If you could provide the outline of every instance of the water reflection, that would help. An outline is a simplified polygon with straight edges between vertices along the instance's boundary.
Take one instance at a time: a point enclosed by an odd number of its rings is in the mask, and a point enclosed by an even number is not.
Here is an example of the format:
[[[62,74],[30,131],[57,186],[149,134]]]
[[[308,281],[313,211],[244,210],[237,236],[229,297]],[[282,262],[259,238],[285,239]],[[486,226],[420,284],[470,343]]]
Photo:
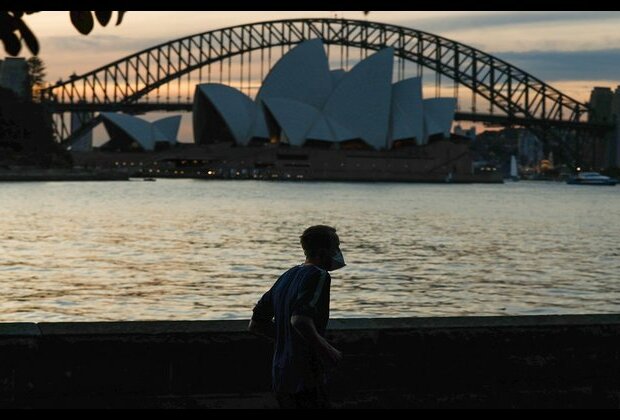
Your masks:
[[[337,226],[348,266],[334,274],[331,311],[334,317],[375,316],[517,315],[548,313],[607,313],[620,311],[620,188],[582,188],[552,183],[523,183],[500,185],[442,185],[335,183],[290,183],[162,180],[156,183],[65,183],[1,184],[0,226],[2,233],[0,260],[0,292],[4,298],[0,310],[0,321],[55,321],[248,318],[254,302],[286,268],[304,259],[297,239],[305,227],[316,223]]]

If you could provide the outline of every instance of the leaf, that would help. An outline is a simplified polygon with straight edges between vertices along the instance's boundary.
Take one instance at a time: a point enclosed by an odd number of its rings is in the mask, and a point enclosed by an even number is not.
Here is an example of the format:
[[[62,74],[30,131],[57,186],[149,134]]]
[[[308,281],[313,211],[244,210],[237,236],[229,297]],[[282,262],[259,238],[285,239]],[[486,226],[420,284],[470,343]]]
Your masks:
[[[73,26],[81,33],[85,35],[89,34],[92,30],[94,26],[94,21],[92,15],[90,11],[71,11],[70,16]]]
[[[95,15],[97,19],[102,26],[106,26],[109,22],[110,21],[112,16],[112,12],[110,11],[95,11]]]
[[[17,56],[21,49],[21,43],[18,37],[13,33],[8,33],[3,40],[4,42],[5,50],[9,55],[13,56]]]
[[[117,26],[121,24],[125,13],[127,12],[125,11],[118,11],[118,15],[116,25]]]
[[[17,19],[5,11],[0,11],[0,33],[5,34],[14,32],[17,28],[16,21]]]
[[[39,44],[36,37],[25,23],[21,19],[17,19],[17,26],[21,34],[22,39],[24,40],[28,48],[34,56],[38,55],[39,51]]]

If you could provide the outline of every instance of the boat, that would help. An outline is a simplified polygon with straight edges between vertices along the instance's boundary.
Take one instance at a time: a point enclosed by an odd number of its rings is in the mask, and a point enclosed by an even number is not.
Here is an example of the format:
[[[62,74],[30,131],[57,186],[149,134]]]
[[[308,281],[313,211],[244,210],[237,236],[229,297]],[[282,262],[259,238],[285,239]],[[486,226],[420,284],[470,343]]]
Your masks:
[[[567,180],[567,184],[578,185],[596,185],[615,186],[618,182],[618,180],[602,175],[597,172],[581,172],[571,177]]]
[[[510,174],[510,178],[514,181],[519,181],[520,179],[518,172],[518,170],[516,158],[513,154],[511,158]]]

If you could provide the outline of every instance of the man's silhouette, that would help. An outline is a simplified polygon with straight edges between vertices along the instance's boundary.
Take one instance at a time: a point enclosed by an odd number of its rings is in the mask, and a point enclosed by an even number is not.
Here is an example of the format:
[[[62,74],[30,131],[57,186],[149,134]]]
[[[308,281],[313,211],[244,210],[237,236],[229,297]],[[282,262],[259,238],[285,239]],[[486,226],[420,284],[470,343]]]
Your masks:
[[[326,382],[325,369],[338,363],[343,355],[325,340],[324,336],[329,316],[330,287],[331,277],[328,272],[343,267],[345,263],[339,247],[339,239],[333,226],[317,225],[306,229],[300,237],[302,247],[306,256],[306,262],[291,268],[279,277],[269,291],[264,294],[254,308],[249,330],[255,333],[267,336],[275,340],[275,350],[272,369],[272,385],[281,408],[328,408],[329,404],[325,388]]]

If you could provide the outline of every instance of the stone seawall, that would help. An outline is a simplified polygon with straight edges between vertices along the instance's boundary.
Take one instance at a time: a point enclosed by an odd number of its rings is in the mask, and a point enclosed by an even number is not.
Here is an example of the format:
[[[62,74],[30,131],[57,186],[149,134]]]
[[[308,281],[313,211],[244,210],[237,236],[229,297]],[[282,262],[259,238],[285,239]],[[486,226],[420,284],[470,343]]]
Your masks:
[[[101,170],[95,171],[72,169],[23,169],[17,168],[12,170],[0,170],[0,182],[10,182],[14,181],[25,182],[41,182],[64,181],[129,181],[129,175],[118,171],[106,170]]]
[[[340,319],[330,321],[328,337],[345,355],[342,365],[332,373],[331,390],[333,405],[338,408],[455,407],[620,407],[620,315],[571,315],[565,316]],[[270,392],[271,343],[246,332],[247,321],[68,323],[32,323],[0,324],[0,407],[171,407],[271,408],[277,405]]]

